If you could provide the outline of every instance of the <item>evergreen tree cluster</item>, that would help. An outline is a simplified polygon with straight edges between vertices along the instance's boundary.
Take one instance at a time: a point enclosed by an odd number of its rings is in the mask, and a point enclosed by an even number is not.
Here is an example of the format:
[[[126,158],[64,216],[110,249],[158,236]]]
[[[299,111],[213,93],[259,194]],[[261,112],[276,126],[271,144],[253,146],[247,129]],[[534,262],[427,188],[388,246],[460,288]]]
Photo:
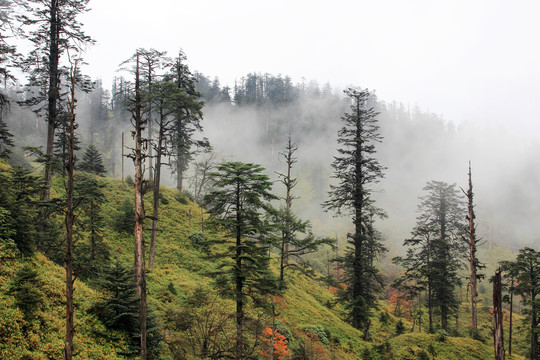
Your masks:
[[[286,172],[277,174],[279,182],[285,186],[284,204],[274,207],[280,199],[272,191],[272,181],[260,164],[237,161],[197,163],[197,197],[212,217],[210,233],[194,233],[189,237],[196,250],[215,260],[215,288],[235,303],[234,315],[219,313],[220,326],[209,329],[213,306],[207,296],[203,298],[207,311],[184,315],[187,322],[175,322],[191,332],[198,356],[241,359],[254,358],[262,342],[272,345],[276,333],[282,348],[289,341],[277,331],[277,298],[290,287],[289,269],[297,269],[315,278],[315,273],[305,256],[335,243],[331,239],[315,237],[309,220],[302,220],[292,208],[297,179],[292,173],[297,148],[290,135],[302,134],[299,143],[310,141],[313,134],[327,134],[339,126],[330,120],[341,110],[343,127],[337,130],[337,153],[331,166],[334,179],[323,208],[351,221],[348,246],[337,259],[340,269],[338,299],[344,304],[350,325],[363,331],[364,340],[370,340],[371,322],[384,283],[377,261],[386,250],[377,223],[387,215],[377,206],[374,195],[387,169],[379,159],[386,157],[382,132],[421,150],[413,131],[419,127],[437,134],[427,141],[431,146],[453,129],[436,115],[378,100],[374,93],[360,88],[346,89],[344,98],[335,95],[329,85],[321,87],[315,82],[294,84],[289,76],[249,73],[236,82],[233,89],[196,72],[192,73],[182,50],[174,58],[154,49],[139,49],[123,65],[133,79],[115,78],[110,95],[98,80],[93,83],[76,69],[83,46],[94,43],[77,18],[87,10],[88,1],[21,0],[23,15],[12,16],[12,2],[0,1],[0,81],[4,89],[0,97],[0,260],[30,258],[13,275],[7,288],[29,329],[36,320],[43,297],[42,280],[31,261],[36,249],[66,268],[66,333],[65,358],[70,360],[73,349],[73,286],[78,276],[95,287],[103,294],[92,310],[107,330],[100,335],[114,342],[118,332],[128,341],[121,354],[128,357],[159,358],[163,339],[158,319],[146,302],[144,219],[152,219],[148,269],[153,269],[159,238],[161,166],[170,165],[181,198],[187,170],[197,155],[211,150],[210,141],[201,135],[204,103],[233,112],[243,108],[253,110],[265,144],[271,151],[289,135],[285,151],[278,156],[287,164]],[[435,317],[440,318],[440,330],[449,330],[449,318],[458,312],[459,302],[455,293],[465,253],[464,207],[455,184],[429,181],[420,200],[417,223],[406,241],[407,254],[394,260],[405,269],[396,286],[414,297],[426,293],[430,333],[435,331]],[[113,229],[120,233],[135,233],[135,271],[111,260],[102,205],[105,201],[103,175],[118,176],[118,168],[127,156],[135,159],[135,205],[130,201],[121,204]],[[514,261],[501,264],[506,275],[519,283],[511,290],[522,297],[530,338],[530,359],[538,359],[540,352],[538,337],[540,332],[539,255],[534,249],[522,249]],[[18,145],[8,124],[10,104],[18,103],[45,119],[46,126],[35,123],[36,132],[45,140],[45,151],[35,146],[31,150],[45,175],[37,178],[28,168],[7,165]],[[29,79],[21,94],[12,99],[6,85],[14,78],[9,70],[17,63]],[[32,49],[21,57],[4,33],[19,24]],[[223,342],[227,322],[235,326],[234,346],[225,348],[205,342],[212,333]],[[332,339],[322,326],[314,325],[303,330],[329,347]],[[79,129],[75,121],[76,86],[88,119]],[[152,186],[152,214],[145,212],[143,197],[147,189],[146,170]],[[249,316],[257,312],[272,319],[272,328],[265,327],[266,338],[260,338],[263,321]],[[130,121],[134,127],[131,144],[119,144],[120,134],[127,133]],[[62,177],[65,189],[52,192],[53,173]],[[193,321],[206,322],[201,331],[206,333],[196,338]],[[395,325],[396,336],[406,332],[401,319]],[[179,295],[171,282],[167,288],[171,296]],[[60,215],[65,215],[65,234],[59,223]],[[278,265],[279,277],[271,271],[272,262]],[[379,119],[393,123],[381,130]],[[403,117],[415,124],[398,124]],[[228,237],[215,236],[224,230]],[[292,354],[283,348],[283,357]]]

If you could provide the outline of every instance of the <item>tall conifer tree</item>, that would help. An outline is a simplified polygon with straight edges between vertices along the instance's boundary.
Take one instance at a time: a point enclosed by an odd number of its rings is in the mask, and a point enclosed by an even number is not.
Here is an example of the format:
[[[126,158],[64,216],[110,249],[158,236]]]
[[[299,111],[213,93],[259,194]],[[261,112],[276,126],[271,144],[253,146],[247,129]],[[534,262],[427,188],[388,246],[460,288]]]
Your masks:
[[[457,272],[461,268],[465,250],[463,239],[465,227],[463,220],[466,214],[460,194],[455,185],[439,181],[429,181],[423,190],[428,194],[420,198],[421,201],[418,210],[417,224],[412,233],[412,238],[405,240],[404,245],[408,247],[407,255],[402,258],[396,258],[395,262],[399,263],[405,267],[404,279],[415,282],[417,290],[426,290],[428,295],[429,329],[433,332],[433,310],[437,308],[441,321],[441,328],[446,330],[451,312],[457,309],[457,300],[453,290],[460,282]]]
[[[332,185],[329,194],[329,199],[323,205],[325,209],[335,211],[338,215],[345,211],[351,216],[354,226],[354,232],[349,236],[352,247],[351,252],[344,258],[348,271],[346,298],[352,325],[358,329],[364,328],[364,336],[368,337],[369,327],[369,319],[371,311],[376,305],[376,293],[381,285],[381,281],[378,271],[373,264],[373,259],[377,257],[381,249],[380,240],[375,237],[372,230],[374,216],[384,216],[384,212],[375,206],[372,196],[372,186],[380,181],[383,176],[384,168],[375,157],[377,143],[381,142],[382,138],[379,133],[379,126],[376,118],[378,114],[372,105],[372,94],[367,90],[348,89],[344,92],[351,100],[350,113],[345,113],[342,119],[345,125],[338,133],[339,155],[335,157],[332,165],[337,185]]]
[[[257,238],[263,233],[267,231],[263,218],[263,212],[269,209],[268,201],[278,199],[270,192],[272,183],[267,176],[262,173],[264,169],[259,165],[236,162],[229,162],[218,166],[217,172],[213,173],[215,190],[206,195],[204,199],[208,210],[215,218],[235,239],[226,253],[222,253],[222,259],[232,259],[232,262],[227,262],[222,266],[231,268],[230,276],[234,287],[233,298],[236,303],[236,342],[234,359],[239,360],[248,358],[248,347],[244,341],[245,309],[248,292],[260,292],[272,290],[274,285],[268,267],[268,256],[267,249],[258,243]]]
[[[181,50],[178,56],[174,59],[171,74],[178,88],[184,95],[184,101],[176,103],[174,114],[175,119],[170,139],[172,161],[171,165],[176,175],[177,190],[183,191],[183,185],[184,173],[195,151],[209,149],[210,145],[207,139],[197,140],[194,133],[203,131],[201,124],[203,101],[199,100],[201,96],[195,89],[195,79],[186,63],[186,56]]]
[[[55,130],[57,126],[61,94],[61,77],[67,71],[62,71],[61,56],[69,50],[72,56],[89,44],[93,43],[92,39],[82,31],[82,25],[78,19],[79,15],[87,11],[88,0],[25,0],[21,2],[27,11],[19,17],[25,29],[28,29],[27,37],[35,46],[23,64],[23,68],[29,75],[29,86],[35,86],[38,90],[38,95],[25,103],[29,105],[39,105],[46,103],[43,109],[46,115],[47,124],[47,133],[46,154],[48,158],[45,168],[45,180],[50,187],[52,176],[51,160],[53,153]],[[48,186],[43,195],[44,200],[50,199],[50,189]]]

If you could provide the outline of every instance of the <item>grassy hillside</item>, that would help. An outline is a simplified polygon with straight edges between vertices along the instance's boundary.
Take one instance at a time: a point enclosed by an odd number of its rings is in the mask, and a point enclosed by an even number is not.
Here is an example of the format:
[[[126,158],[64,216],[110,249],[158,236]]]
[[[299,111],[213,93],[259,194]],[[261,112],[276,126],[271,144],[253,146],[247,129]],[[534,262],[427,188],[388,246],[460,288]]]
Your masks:
[[[208,239],[225,238],[224,234],[210,225],[206,214],[184,194],[162,187],[158,241],[156,253],[156,268],[148,270],[147,278],[150,308],[156,317],[162,338],[160,359],[197,359],[204,339],[208,340],[209,351],[226,350],[234,341],[234,304],[225,294],[217,291],[211,274],[218,267],[209,250],[190,235],[203,233]],[[461,337],[408,333],[396,337],[396,326],[399,319],[392,314],[386,301],[381,300],[380,310],[374,314],[371,327],[371,338],[368,342],[361,339],[362,333],[344,322],[345,312],[326,285],[319,281],[297,274],[290,274],[288,288],[282,296],[265,298],[266,306],[264,310],[252,302],[249,306],[248,328],[252,338],[261,336],[263,327],[274,324],[280,333],[287,337],[291,358],[300,359],[470,359],[490,359],[493,352],[489,335],[490,317],[487,307],[481,314],[485,343]],[[62,359],[65,314],[64,295],[64,270],[41,253],[29,258],[4,261],[0,265],[0,359]],[[104,295],[94,279],[88,279],[88,284],[81,280],[75,282],[75,350],[77,359],[122,359],[127,346],[127,334],[110,331],[97,319],[93,306]],[[103,238],[109,249],[111,259],[118,259],[127,267],[131,267],[133,260],[133,236],[119,225],[133,196],[131,187],[115,179],[103,178],[105,199],[102,205],[105,222]],[[35,287],[41,300],[34,317],[26,319],[12,290],[14,277],[27,263],[37,270],[38,280]],[[412,325],[406,318],[402,319],[406,333],[411,329]],[[82,231],[79,244],[85,244],[87,235]],[[61,181],[56,180],[56,192],[61,193]],[[466,310],[464,306],[460,321],[465,322]],[[151,201],[147,195],[146,204],[148,214]],[[57,225],[62,227],[62,217],[57,217]],[[458,332],[465,335],[467,330],[463,326]],[[148,230],[144,237],[148,241],[150,234]],[[145,228],[151,227],[148,219]]]

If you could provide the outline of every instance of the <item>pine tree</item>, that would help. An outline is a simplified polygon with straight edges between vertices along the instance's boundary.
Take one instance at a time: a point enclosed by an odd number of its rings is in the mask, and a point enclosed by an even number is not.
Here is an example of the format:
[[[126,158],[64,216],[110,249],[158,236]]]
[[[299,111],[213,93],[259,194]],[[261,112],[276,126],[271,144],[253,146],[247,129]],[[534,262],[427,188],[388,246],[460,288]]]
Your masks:
[[[210,149],[210,144],[206,138],[198,140],[195,137],[195,133],[203,130],[201,123],[203,102],[199,100],[201,96],[195,89],[195,79],[185,62],[187,58],[181,50],[178,57],[173,60],[172,76],[178,88],[183,94],[183,101],[177,102],[174,108],[174,120],[173,130],[170,137],[171,153],[173,160],[171,164],[174,173],[176,173],[176,184],[179,191],[183,191],[183,185],[184,173],[194,154],[198,151],[204,151]]]
[[[79,243],[76,255],[76,262],[75,266],[81,277],[86,279],[94,277],[104,265],[108,259],[109,255],[109,250],[103,239],[104,217],[102,213],[102,204],[105,197],[102,189],[106,186],[96,176],[83,172],[76,174],[75,191],[75,197],[79,203],[79,210],[77,229],[89,234],[89,243]],[[130,230],[132,230],[133,224],[131,223]]]
[[[25,0],[21,2],[27,11],[19,17],[24,29],[28,31],[26,36],[35,46],[23,63],[23,69],[28,73],[29,81],[28,85],[39,89],[38,95],[26,101],[26,105],[33,106],[40,105],[46,102],[46,106],[40,109],[45,110],[47,123],[47,132],[46,155],[48,159],[45,169],[45,180],[48,185],[42,197],[46,200],[50,200],[50,187],[52,176],[52,169],[50,161],[53,156],[55,130],[58,124],[58,117],[62,90],[60,84],[62,75],[69,73],[62,69],[61,56],[69,51],[72,57],[87,45],[92,44],[93,40],[82,31],[82,25],[78,19],[80,15],[87,11],[88,0],[68,0],[64,1],[50,0]],[[45,64],[41,63],[45,59]]]
[[[481,264],[477,257],[477,249],[480,243],[480,239],[477,238],[476,231],[474,205],[473,197],[474,198],[472,179],[472,174],[470,162],[469,163],[468,182],[469,186],[467,191],[462,189],[462,191],[468,199],[468,214],[466,218],[468,221],[469,225],[466,231],[467,238],[464,239],[469,249],[469,263],[470,277],[469,281],[471,298],[471,304],[472,330],[473,336],[477,335],[478,330],[477,321],[477,305],[478,299],[477,286],[478,280],[483,278],[484,276],[478,273],[479,269],[486,267],[482,264]]]
[[[64,265],[66,273],[65,283],[66,287],[66,330],[64,352],[64,356],[66,360],[71,360],[73,355],[74,347],[73,341],[75,329],[74,322],[74,283],[76,279],[73,272],[75,238],[74,235],[75,211],[78,205],[74,201],[74,190],[75,186],[74,181],[75,159],[75,130],[77,126],[76,121],[75,107],[76,102],[75,93],[75,87],[76,83],[75,76],[77,72],[77,60],[75,60],[70,71],[70,92],[68,116],[69,120],[69,128],[67,148],[68,157],[67,162],[66,206],[65,217],[66,237],[65,239],[66,247],[64,259]]]
[[[514,288],[514,292],[522,297],[524,308],[525,321],[529,323],[528,327],[530,348],[529,353],[531,359],[536,360],[540,359],[540,264],[540,252],[528,247],[520,249],[515,261],[506,261],[501,263],[501,267],[508,277],[513,278],[517,284]]]
[[[6,97],[0,94],[0,158],[7,158],[11,152],[11,147],[13,147],[13,136],[9,130],[4,120],[5,113],[7,112],[8,105],[8,101]]]
[[[285,187],[285,195],[283,198],[286,204],[279,209],[271,212],[270,217],[270,221],[274,231],[270,238],[270,242],[278,250],[280,275],[279,276],[279,290],[284,289],[285,285],[285,272],[287,268],[295,268],[306,273],[311,273],[310,265],[304,258],[305,255],[315,252],[323,245],[332,245],[336,242],[331,239],[321,238],[317,238],[312,234],[310,222],[299,219],[294,213],[292,209],[292,201],[298,197],[293,196],[292,191],[297,183],[297,178],[294,178],[291,173],[293,166],[297,161],[295,154],[298,148],[289,135],[287,144],[285,148],[285,152],[279,154],[285,162],[287,167],[286,173],[277,173],[279,180]],[[293,257],[295,262],[290,261]]]
[[[10,229],[10,236],[19,254],[25,256],[29,256],[33,254],[36,246],[36,241],[39,237],[37,216],[41,209],[41,204],[39,200],[39,196],[42,192],[44,187],[40,179],[32,175],[30,171],[18,166],[16,166],[5,171],[0,172],[0,178],[2,185],[0,188],[0,208],[5,208],[4,217],[5,226]]]
[[[152,92],[152,88],[157,78],[156,71],[170,61],[165,56],[166,52],[158,51],[154,49],[147,50],[145,49],[139,49],[138,51],[140,55],[141,76],[143,84],[143,91],[149,94]],[[153,117],[154,113],[153,106],[153,101],[145,101],[145,112],[146,122],[148,125],[148,139],[149,143],[152,143],[153,135]],[[150,145],[148,158],[149,162],[149,179],[153,180],[154,176],[153,157],[153,147]]]
[[[94,304],[92,308],[100,320],[108,329],[120,331],[124,332],[129,339],[127,348],[119,352],[120,356],[135,357],[140,354],[140,332],[139,303],[140,299],[137,295],[135,285],[133,279],[133,271],[125,267],[117,258],[116,260],[101,270],[103,272],[97,281],[99,286],[104,290],[100,301]],[[147,359],[158,359],[158,356],[162,339],[156,317],[153,312],[149,309],[147,316],[148,342]],[[118,339],[113,335],[101,334],[114,340]]]
[[[79,170],[102,176],[107,172],[103,164],[102,156],[94,144],[90,144],[87,149],[83,155],[82,160],[79,166]]]
[[[14,25],[12,3],[9,1],[0,1],[0,84],[5,90],[7,82],[15,79],[10,70],[13,65],[14,61],[18,56],[16,53],[16,47],[8,43],[8,37],[6,34]],[[8,128],[4,118],[8,111],[10,106],[10,98],[2,91],[0,94],[0,158],[7,158],[11,152],[11,148],[13,145],[13,136]]]
[[[397,287],[404,289],[414,297],[424,290],[427,294],[428,317],[430,333],[433,331],[433,261],[435,249],[433,245],[434,239],[438,236],[438,232],[437,228],[431,225],[424,225],[420,224],[414,228],[409,239],[405,239],[403,245],[408,248],[405,257],[397,257],[393,259],[394,263],[401,265],[406,271],[396,283]]]
[[[501,271],[502,270],[498,269],[495,274],[493,284],[493,315],[494,319],[493,324],[494,347],[495,353],[495,360],[504,360],[505,358],[503,326],[502,297],[502,290]],[[531,355],[531,359],[537,359]]]
[[[97,303],[93,307],[99,318],[108,329],[123,331],[128,334],[130,339],[130,347],[123,353],[126,355],[136,356],[140,351],[139,336],[139,320],[138,316],[139,310],[139,300],[136,294],[132,273],[129,269],[125,268],[117,259],[111,266],[103,269],[104,273],[100,278],[100,285],[105,291],[106,296],[103,296],[101,301]]]
[[[373,228],[373,221],[375,216],[382,217],[385,213],[375,206],[371,195],[374,190],[370,187],[383,177],[384,168],[375,157],[376,150],[375,145],[381,141],[376,117],[378,114],[372,106],[372,94],[367,90],[361,90],[349,89],[344,92],[352,101],[350,113],[345,113],[342,119],[345,125],[338,133],[338,143],[342,145],[338,150],[339,154],[333,162],[334,178],[338,180],[338,185],[332,185],[329,194],[329,199],[323,205],[325,209],[335,211],[339,216],[344,209],[351,216],[354,226],[354,232],[349,236],[352,247],[349,254],[344,257],[343,262],[348,269],[346,282],[348,286],[347,290],[342,298],[346,300],[352,325],[358,329],[364,328],[364,336],[367,337],[369,332],[369,318],[372,310],[376,305],[376,294],[380,287],[381,281],[378,271],[373,264],[373,259],[377,258],[382,248]]]
[[[465,227],[463,222],[465,211],[455,184],[450,185],[439,181],[429,181],[423,190],[429,193],[422,197],[418,211],[417,225],[412,232],[412,238],[404,241],[404,246],[408,246],[407,255],[403,258],[396,258],[395,261],[402,264],[405,268],[405,279],[417,282],[417,290],[426,290],[428,294],[428,304],[430,324],[430,331],[433,331],[432,309],[438,309],[441,319],[441,327],[446,331],[448,324],[448,318],[451,312],[457,309],[457,300],[454,294],[455,287],[460,281],[457,273],[462,264],[461,260],[465,251],[462,239]]]
[[[159,206],[161,176],[161,172],[163,157],[170,153],[166,145],[166,140],[170,137],[174,126],[175,120],[173,116],[178,106],[181,106],[185,99],[185,94],[172,80],[170,75],[156,81],[149,86],[148,91],[146,95],[147,103],[152,104],[154,111],[158,114],[155,120],[157,127],[158,133],[151,147],[156,151],[155,160],[155,169],[153,177],[153,196],[152,219],[152,229],[149,256],[149,268],[153,268],[154,264],[157,233]]]
[[[267,231],[263,218],[263,212],[269,209],[268,201],[278,198],[271,193],[271,182],[267,176],[263,174],[264,169],[260,165],[237,162],[230,162],[219,165],[217,171],[213,174],[215,190],[206,195],[204,199],[207,209],[215,218],[218,224],[225,228],[235,239],[235,243],[230,245],[227,251],[219,255],[224,262],[221,268],[229,268],[230,279],[234,287],[232,296],[236,303],[236,336],[235,359],[244,359],[247,355],[248,347],[244,340],[245,307],[249,289],[253,296],[255,292],[262,293],[273,290],[275,284],[268,268],[268,250],[257,242],[257,238]],[[229,263],[226,259],[233,260]]]
[[[8,293],[14,297],[16,306],[23,312],[24,319],[27,323],[31,323],[35,319],[38,312],[40,311],[44,296],[41,288],[43,284],[34,265],[26,262],[14,275],[9,285]]]

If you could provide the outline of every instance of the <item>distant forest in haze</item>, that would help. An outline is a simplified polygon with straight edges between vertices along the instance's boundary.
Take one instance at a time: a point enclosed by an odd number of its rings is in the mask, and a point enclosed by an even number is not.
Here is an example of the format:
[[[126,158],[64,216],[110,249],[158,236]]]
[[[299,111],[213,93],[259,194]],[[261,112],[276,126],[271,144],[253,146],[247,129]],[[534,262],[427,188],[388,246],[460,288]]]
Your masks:
[[[478,192],[479,233],[491,244],[497,244],[516,249],[536,242],[540,229],[534,219],[540,210],[536,202],[526,201],[540,193],[535,184],[540,177],[537,154],[540,145],[533,141],[524,141],[502,126],[482,126],[472,123],[456,124],[440,115],[424,110],[419,106],[381,99],[374,95],[372,101],[379,114],[378,118],[384,140],[378,147],[378,158],[388,169],[385,177],[377,187],[376,198],[390,215],[379,226],[391,244],[399,245],[415,221],[417,199],[425,182],[438,179],[464,187],[468,161],[472,161]],[[237,80],[233,87],[220,84],[219,79],[195,72],[196,88],[204,102],[202,125],[215,153],[223,159],[259,162],[266,167],[270,176],[279,168],[278,154],[282,149],[289,134],[298,145],[300,180],[302,194],[297,205],[300,214],[314,219],[314,226],[327,235],[343,236],[347,231],[347,223],[322,212],[320,205],[326,199],[331,173],[329,165],[335,154],[335,143],[340,119],[348,104],[341,90],[312,81],[294,82],[289,76],[250,73]],[[80,157],[89,144],[94,144],[102,153],[108,176],[121,177],[121,144],[123,132],[126,146],[130,146],[131,136],[130,114],[125,105],[129,87],[129,80],[117,77],[108,91],[98,79],[91,92],[78,94],[79,148]],[[27,88],[9,88],[7,94],[13,100],[5,119],[17,145],[11,161],[24,163],[23,146],[44,146],[46,135],[46,123],[29,109],[17,106],[17,100],[25,99]],[[187,191],[192,191],[194,164],[207,156],[200,153],[188,172]],[[125,177],[133,173],[132,161],[125,159]],[[173,185],[171,174],[163,179],[165,184]]]
[[[263,360],[365,359],[381,360],[489,358],[494,349],[496,360],[504,360],[506,341],[509,358],[538,360],[540,353],[539,252],[534,249],[540,238],[540,156],[540,143],[517,137],[502,126],[452,122],[421,107],[380,98],[361,83],[342,89],[304,79],[299,82],[286,75],[250,72],[230,84],[192,70],[182,49],[173,56],[154,49],[138,49],[121,63],[110,87],[83,74],[84,49],[94,43],[77,18],[87,10],[88,0],[0,2],[0,64],[0,169],[0,347],[0,358],[49,358],[120,359],[125,358],[187,360],[206,359]],[[29,53],[21,55],[5,34],[21,25],[13,34],[28,42]]]

